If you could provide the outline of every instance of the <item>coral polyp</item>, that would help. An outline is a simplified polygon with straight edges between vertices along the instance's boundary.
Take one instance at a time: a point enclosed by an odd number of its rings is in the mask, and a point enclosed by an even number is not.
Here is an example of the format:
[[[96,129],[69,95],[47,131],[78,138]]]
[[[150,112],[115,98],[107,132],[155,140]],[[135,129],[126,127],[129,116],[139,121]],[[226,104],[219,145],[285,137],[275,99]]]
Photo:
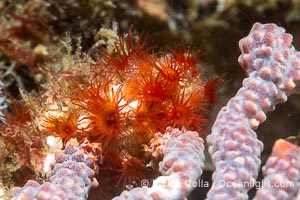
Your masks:
[[[297,137],[300,108],[300,90],[300,40],[291,36],[300,34],[300,1],[278,1],[190,0],[185,1],[159,0],[89,0],[85,1],[75,0],[60,1],[50,0],[2,0],[0,6],[0,200],[64,200],[184,200],[205,199],[209,200],[276,199],[300,199],[300,131]],[[287,27],[288,32],[274,24],[255,23],[248,36],[239,41],[256,19],[263,22],[271,21]],[[289,99],[287,107],[281,106],[272,113],[277,104],[285,102]],[[259,127],[265,120],[266,124]]]
[[[118,86],[117,88],[110,87],[109,83],[102,82],[101,84],[96,84],[90,89],[84,90],[80,90],[78,95],[80,99],[74,97],[75,104],[79,106],[83,112],[86,111],[87,116],[83,117],[90,123],[82,131],[88,134],[89,138],[93,141],[99,141],[103,143],[104,147],[107,147],[110,142],[115,142],[119,140],[126,131],[126,112],[121,112],[127,104],[122,101],[122,86]]]
[[[122,190],[126,185],[139,186],[140,178],[150,178],[157,167],[150,163],[152,159],[150,155],[146,153],[145,148],[157,132],[163,132],[168,126],[185,130],[197,131],[201,134],[205,128],[209,111],[217,98],[218,82],[207,82],[202,78],[203,64],[198,61],[198,54],[189,49],[181,48],[176,48],[166,51],[160,50],[156,52],[137,36],[131,32],[127,35],[118,38],[114,51],[110,52],[100,53],[96,60],[88,59],[82,61],[72,62],[75,73],[71,71],[65,71],[64,74],[73,74],[67,78],[62,77],[59,84],[68,88],[61,91],[73,90],[74,91],[63,96],[63,103],[71,109],[77,111],[78,125],[74,138],[87,138],[91,141],[101,143],[103,150],[103,164],[99,168],[104,172],[98,176],[106,185],[113,185]]]
[[[176,49],[171,49],[170,53],[164,54],[163,53],[162,58],[160,58],[156,67],[156,68],[159,72],[160,76],[162,77],[165,82],[171,86],[175,86],[179,84],[182,84],[199,75],[200,75],[200,71],[197,67],[197,65],[201,63],[197,60],[197,53],[190,50],[189,49],[185,50],[182,48],[178,48]]]
[[[119,36],[118,40],[115,45],[114,51],[112,53],[108,52],[100,53],[103,55],[100,59],[103,64],[104,65],[108,66],[109,69],[117,74],[124,75],[124,73],[130,73],[135,67],[140,66],[139,61],[142,61],[142,63],[146,63],[143,60],[147,59],[147,51],[145,47],[146,45],[146,40],[142,40],[141,36],[136,35],[131,31],[133,30],[129,30],[128,34],[127,34],[123,36]]]
[[[77,118],[76,114],[72,113],[66,113],[62,112],[60,116],[59,116],[57,112],[55,116],[51,116],[51,114],[45,117],[44,122],[40,125],[42,126],[41,128],[45,130],[49,135],[54,135],[59,137],[64,141],[66,141],[73,137],[76,137],[77,125],[78,125]]]
[[[150,103],[154,103],[161,102],[165,100],[169,97],[168,88],[166,84],[161,80],[159,76],[153,74],[153,71],[152,73],[145,75],[147,76],[136,74],[139,76],[133,79],[136,81],[134,83],[132,80],[133,86],[130,87],[136,88],[135,93],[133,90],[132,95],[137,98],[142,99]]]
[[[60,138],[66,146],[71,139],[75,138],[80,142],[87,140],[101,145],[102,153],[101,161],[98,165],[100,173],[97,177],[103,185],[113,186],[117,196],[124,188],[140,186],[141,179],[153,179],[157,174],[157,160],[145,149],[156,133],[165,131],[168,126],[185,130],[203,132],[211,104],[217,96],[218,82],[206,84],[202,77],[201,71],[204,66],[198,60],[197,55],[188,49],[180,48],[166,51],[160,50],[154,53],[154,48],[147,46],[144,40],[130,32],[124,36],[119,36],[114,49],[110,52],[103,49],[94,49],[93,55],[87,55],[81,52],[71,55],[71,48],[66,44],[69,54],[60,64],[64,69],[58,70],[50,66],[45,67],[48,76],[47,81],[43,86],[43,90],[37,95],[23,94],[33,116],[35,116],[34,124],[43,136],[54,136]],[[37,99],[43,99],[44,104],[35,105]],[[107,191],[101,190],[109,196]],[[209,93],[209,88],[214,90]]]
[[[117,183],[118,186],[121,183],[125,184],[123,185],[123,189],[125,185],[132,185],[139,186],[139,183],[142,178],[144,178],[143,172],[143,168],[145,171],[145,164],[143,161],[136,157],[132,157],[127,159],[123,162],[122,167],[120,170],[121,175]]]
[[[11,184],[20,185],[25,184],[28,178],[35,178],[36,176],[35,171],[41,171],[41,164],[44,157],[43,152],[44,144],[43,139],[45,139],[44,135],[40,132],[36,126],[33,121],[33,117],[30,112],[28,108],[23,101],[19,101],[14,99],[10,99],[11,103],[9,107],[10,111],[6,110],[2,111],[3,113],[3,119],[5,119],[5,123],[0,122],[0,137],[1,141],[0,146],[0,157],[2,165],[7,167],[1,167],[0,173],[1,177],[0,181],[7,184],[8,188]],[[24,173],[24,175],[18,175],[18,172]]]
[[[193,91],[189,96],[185,95],[185,93],[179,94],[178,95],[174,100],[171,107],[169,112],[169,116],[171,120],[171,126],[179,128],[183,128],[187,130],[194,130],[200,133],[203,131],[205,122],[207,122],[207,120],[204,115],[206,115],[208,110],[202,105],[200,104],[202,103],[204,98],[203,91],[198,89],[198,90]]]

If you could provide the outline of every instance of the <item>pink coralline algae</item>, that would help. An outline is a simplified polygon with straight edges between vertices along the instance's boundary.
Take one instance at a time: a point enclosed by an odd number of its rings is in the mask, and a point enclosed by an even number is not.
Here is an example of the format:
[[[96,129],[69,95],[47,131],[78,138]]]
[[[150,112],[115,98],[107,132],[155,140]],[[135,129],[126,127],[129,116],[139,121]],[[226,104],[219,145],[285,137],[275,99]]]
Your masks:
[[[90,188],[98,186],[98,182],[94,177],[97,170],[97,163],[99,160],[101,154],[101,150],[99,146],[95,144],[91,144],[87,142],[79,143],[75,139],[71,139],[66,145],[64,150],[56,152],[55,157],[56,162],[53,166],[52,171],[48,174],[50,182],[46,182],[41,185],[35,181],[28,181],[23,188],[14,188],[12,192],[12,200],[27,200],[31,199],[46,200],[58,200],[62,199],[75,200],[86,199]]]
[[[296,52],[292,44],[292,35],[285,33],[284,29],[273,24],[269,24],[263,25],[256,22],[248,36],[238,43],[242,53],[238,60],[240,64],[248,76],[243,82],[243,86],[231,100],[221,109],[213,126],[211,134],[207,138],[209,146],[209,152],[216,170],[213,175],[214,183],[207,196],[208,199],[216,200],[221,199],[248,199],[247,192],[252,187],[240,187],[241,183],[252,182],[256,179],[260,165],[260,154],[263,148],[263,144],[257,138],[256,133],[252,130],[258,127],[258,125],[266,120],[265,112],[270,111],[275,109],[275,105],[287,101],[287,96],[293,93],[299,93],[300,69],[300,53]],[[230,184],[230,188],[225,186]]]

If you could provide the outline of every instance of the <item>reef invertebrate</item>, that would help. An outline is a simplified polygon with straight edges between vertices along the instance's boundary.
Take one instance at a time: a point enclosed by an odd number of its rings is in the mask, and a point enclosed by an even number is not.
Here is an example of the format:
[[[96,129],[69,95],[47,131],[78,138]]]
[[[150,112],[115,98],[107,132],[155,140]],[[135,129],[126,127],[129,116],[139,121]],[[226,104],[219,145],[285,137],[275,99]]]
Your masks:
[[[79,143],[74,139],[68,141],[64,150],[57,152],[55,158],[56,162],[53,166],[53,170],[49,173],[50,179],[49,177],[50,182],[46,182],[41,185],[34,181],[28,181],[23,188],[14,188],[12,192],[12,200],[23,199],[47,199],[51,198],[68,199],[86,199],[88,195],[88,192],[91,187],[95,187],[99,184],[94,177],[97,170],[97,164],[98,159],[101,159],[101,149],[98,144],[91,144],[87,141]]]
[[[177,49],[165,53],[161,50],[157,53],[153,52],[140,41],[139,37],[130,35],[120,37],[112,54],[99,52],[99,57],[92,58],[86,55],[77,52],[74,56],[69,55],[67,59],[62,63],[64,70],[49,69],[47,83],[43,85],[44,90],[36,98],[46,102],[39,111],[36,105],[31,111],[36,117],[35,122],[41,132],[60,137],[68,149],[68,142],[75,138],[80,142],[87,140],[101,145],[103,152],[103,163],[97,163],[101,173],[96,176],[108,189],[116,191],[115,193],[101,191],[112,197],[119,194],[125,188],[139,186],[142,178],[153,180],[158,174],[158,163],[160,158],[170,153],[166,152],[157,157],[148,151],[146,147],[153,138],[162,137],[154,133],[165,131],[168,126],[173,127],[167,129],[167,133],[184,144],[192,138],[197,140],[193,147],[197,148],[197,153],[202,152],[202,142],[198,137],[205,125],[210,101],[204,90],[205,86],[202,75],[197,55],[186,49]],[[174,176],[158,179],[154,187],[164,190],[159,184],[175,180],[179,182],[185,180],[188,175],[190,180],[197,178],[200,172],[190,174],[177,172],[186,167],[180,165],[182,161],[177,161],[180,163],[174,167]],[[193,189],[189,186],[182,186],[181,190],[185,190],[184,194],[175,194],[184,196]],[[168,146],[166,141],[167,148],[175,151],[180,150],[172,147],[173,143]],[[176,158],[172,158],[164,164],[167,169],[171,161]],[[201,171],[200,164],[195,164],[196,170]],[[53,189],[48,185],[40,186]],[[159,194],[154,191],[155,195],[159,196],[164,194]],[[210,93],[215,96],[215,87],[214,91]],[[184,151],[182,154],[189,154]],[[59,185],[58,189],[62,189]]]
[[[91,84],[91,88],[86,89],[77,91],[79,98],[75,97],[74,99],[76,104],[89,114],[84,118],[91,122],[89,124],[85,129],[84,132],[88,133],[90,138],[95,141],[101,141],[104,147],[108,147],[108,144],[116,142],[127,132],[126,123],[126,113],[121,111],[126,107],[127,103],[122,102],[122,86],[119,86],[116,90],[107,83],[105,81],[100,83],[95,79],[92,80],[96,82]]]
[[[198,60],[199,58],[199,53],[192,50],[193,49],[189,49],[182,47],[178,47],[180,48],[170,49],[170,54],[163,54],[159,60],[158,61],[156,69],[157,69],[160,75],[166,82],[170,87],[176,85],[180,84],[181,85],[185,84],[190,80],[195,77],[200,75],[200,71],[196,66],[200,64],[203,64]]]
[[[132,157],[127,159],[122,163],[122,167],[119,171],[121,175],[117,183],[118,186],[122,181],[123,185],[123,189],[125,185],[138,185],[140,182],[144,177],[143,173],[143,169],[145,169],[145,164],[143,161],[136,157]]]
[[[44,144],[43,140],[45,137],[38,129],[33,122],[33,117],[24,103],[24,102],[11,99],[11,103],[7,110],[2,110],[3,116],[3,122],[0,123],[0,137],[1,149],[1,160],[3,161],[3,165],[0,170],[1,177],[1,181],[5,182],[8,187],[12,184],[21,185],[25,183],[27,178],[33,178],[37,175],[34,174],[35,171],[39,172],[41,169],[41,164],[44,157],[43,152],[39,150],[44,149]],[[23,175],[19,175],[18,179],[14,178],[18,171],[23,171]]]
[[[162,102],[166,100],[168,98],[170,98],[170,90],[168,90],[169,86],[158,75],[152,70],[148,73],[137,73],[135,77],[134,77],[130,80],[129,84],[124,85],[128,87],[129,87],[131,92],[126,92],[129,97],[129,98],[142,99],[146,102],[151,104],[152,103]]]
[[[264,174],[263,184],[261,188],[256,192],[255,200],[263,199],[267,196],[271,198],[286,199],[295,199],[299,191],[300,173],[299,175],[300,167],[298,164],[300,161],[300,149],[295,145],[283,139],[278,139],[273,147],[272,153],[271,155],[262,169]]]
[[[219,76],[217,77],[207,78],[209,79],[205,80],[205,83],[203,87],[203,93],[204,97],[203,98],[205,99],[209,106],[217,105],[220,106],[222,105],[220,101],[219,100],[219,96],[220,96],[218,92],[223,84],[224,84],[224,78],[223,76]]]
[[[154,180],[152,186],[134,188],[129,191],[124,191],[116,199],[184,199],[194,188],[193,184],[197,181],[201,174],[204,166],[204,143],[198,132],[184,130],[202,128],[204,121],[200,121],[200,112],[205,112],[209,109],[211,102],[215,103],[215,94],[219,80],[214,78],[211,82],[206,82],[198,76],[193,77],[190,84],[181,85],[179,80],[177,87],[168,98],[157,101],[148,101],[137,94],[126,98],[123,93],[124,84],[133,77],[138,75],[142,76],[150,72],[155,78],[160,73],[156,65],[150,65],[147,61],[147,69],[151,66],[151,71],[143,70],[139,71],[137,66],[133,65],[132,74],[126,74],[129,68],[112,78],[112,82],[106,82],[99,74],[83,77],[84,81],[80,82],[75,93],[81,95],[71,97],[73,106],[78,106],[80,116],[86,118],[89,124],[82,132],[95,131],[88,139],[95,141],[104,146],[103,159],[104,163],[99,165],[99,170],[109,170],[110,174],[117,174],[119,179],[115,183],[109,175],[109,180],[101,179],[104,175],[99,172],[99,179],[103,180],[103,185],[110,185],[135,184],[144,174],[147,179],[147,173],[141,173],[145,167],[155,165],[150,160],[159,161],[158,167],[162,175]],[[214,182],[207,196],[208,199],[247,199],[247,193],[252,185],[241,187],[240,183],[255,181],[260,165],[260,154],[264,145],[257,138],[254,129],[266,119],[265,112],[273,110],[277,103],[284,102],[291,93],[299,93],[300,71],[300,54],[293,49],[291,35],[285,33],[283,29],[273,24],[263,25],[256,23],[248,36],[239,43],[242,54],[238,60],[248,76],[243,83],[243,87],[238,92],[219,113],[213,127],[212,132],[207,138],[210,153],[216,168],[213,176]],[[299,159],[299,148],[285,141],[278,141],[275,145],[272,156],[264,168],[267,180],[298,182],[296,189],[282,188],[275,191],[271,188],[271,193],[279,192],[279,197],[299,196],[299,167],[296,163]],[[114,145],[113,139],[107,140],[104,134],[99,142],[95,138],[100,131],[95,128],[97,123],[91,123],[103,110],[105,117],[109,115],[105,107],[120,114],[126,113],[127,120],[123,120],[125,129],[118,133],[122,141]],[[74,167],[67,161],[82,162],[82,151],[69,157],[64,154],[75,152],[74,147],[69,147],[67,142],[65,152],[56,156],[57,162],[63,163],[53,170],[55,174],[63,166],[67,168],[52,179],[59,185],[50,188],[48,183],[43,186],[54,193],[53,188],[72,196],[68,189],[63,189],[62,183],[74,183],[69,179],[60,178],[59,175],[68,172],[72,176],[82,169]],[[153,129],[164,128],[164,124],[173,126],[166,129],[166,133],[153,133],[143,137],[146,128]],[[41,186],[33,182],[29,182],[25,189],[16,189],[14,195],[20,195],[28,187],[33,190]],[[257,192],[257,199],[264,198],[265,188]],[[159,58],[151,54],[154,64],[159,62]],[[138,103],[133,106],[128,105],[134,100]],[[83,151],[89,151],[92,147],[86,146]],[[146,122],[140,126],[134,122]],[[160,121],[161,128],[154,123]],[[87,170],[87,174],[94,175],[91,171]],[[195,87],[194,83],[199,83],[200,87]],[[86,197],[86,192],[78,195]],[[211,91],[203,92],[205,88]],[[111,123],[109,116],[106,120]],[[96,76],[100,80],[93,80]],[[173,128],[177,126],[183,130]],[[170,114],[173,109],[175,114]]]
[[[216,168],[214,174],[214,183],[207,196],[208,199],[223,199],[225,198],[248,199],[247,192],[251,187],[225,187],[217,183],[224,181],[230,185],[235,185],[239,183],[252,182],[256,179],[260,165],[260,154],[263,148],[262,142],[258,140],[256,134],[253,130],[258,127],[258,125],[266,120],[266,112],[274,110],[276,104],[285,102],[290,94],[295,93],[299,93],[300,70],[300,53],[295,51],[295,49],[292,45],[292,36],[284,31],[284,29],[274,24],[264,24],[256,23],[246,38],[240,40],[239,45],[242,54],[239,58],[239,63],[245,71],[248,76],[243,82],[243,86],[219,113],[213,126],[211,134],[207,138],[209,146],[209,152]]]
[[[130,28],[127,35],[123,36],[119,35],[118,40],[118,41],[115,45],[114,51],[112,52],[104,52],[100,57],[100,59],[103,64],[103,65],[108,66],[108,70],[116,73],[122,76],[125,73],[131,73],[133,69],[135,69],[140,65],[139,61],[143,61],[140,63],[146,63],[143,60],[147,58],[147,52],[150,50],[145,48],[146,44],[146,40],[143,40],[141,36],[135,35],[131,29]]]
[[[44,121],[41,125],[44,130],[50,135],[54,135],[61,138],[62,139],[64,143],[68,140],[73,137],[76,138],[76,134],[78,123],[78,117],[75,112],[61,112],[61,116],[59,118],[58,113],[54,113],[57,115],[52,117],[50,113],[50,115],[45,117]]]
[[[174,99],[172,102],[172,106],[170,106],[168,114],[169,114],[170,124],[170,126],[179,128],[187,130],[194,130],[200,133],[203,131],[204,125],[207,120],[206,121],[205,115],[208,111],[207,108],[203,105],[204,99],[203,101],[204,95],[203,90],[201,89],[196,89],[188,96],[186,95],[184,91],[176,97]]]
[[[203,153],[204,149],[203,140],[199,137],[197,132],[187,131],[180,131],[179,129],[167,128],[166,133],[157,133],[151,141],[150,143],[149,150],[155,158],[163,157],[163,159],[159,165],[159,170],[163,175],[154,180],[152,187],[146,187],[138,188],[128,191],[123,191],[121,195],[114,198],[114,200],[133,199],[146,199],[150,200],[159,199],[184,199],[192,191],[194,182],[199,178],[202,173],[202,169],[204,166],[204,155]]]

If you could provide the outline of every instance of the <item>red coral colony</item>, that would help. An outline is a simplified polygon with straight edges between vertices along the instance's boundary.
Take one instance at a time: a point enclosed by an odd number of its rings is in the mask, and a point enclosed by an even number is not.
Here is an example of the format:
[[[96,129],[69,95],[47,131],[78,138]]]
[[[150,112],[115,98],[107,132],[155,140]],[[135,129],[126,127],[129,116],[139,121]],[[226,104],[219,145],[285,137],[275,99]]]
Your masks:
[[[97,177],[101,187],[96,188],[109,199],[120,194],[122,190],[140,186],[140,181],[145,178],[151,180],[158,176],[158,162],[144,150],[156,132],[164,132],[167,127],[171,127],[203,133],[207,119],[212,104],[218,103],[217,94],[221,81],[220,77],[208,81],[203,76],[202,71],[204,64],[199,62],[197,53],[185,48],[176,48],[166,51],[154,51],[154,48],[149,48],[144,40],[130,32],[118,38],[113,52],[109,52],[102,48],[95,49],[92,57],[84,54],[66,57],[62,71],[47,66],[48,82],[43,85],[44,91],[36,98],[22,94],[26,100],[26,106],[30,107],[30,121],[36,129],[34,134],[55,136],[61,138],[64,145],[72,138],[82,141],[87,138],[91,142],[101,144],[103,158],[98,164],[99,171]],[[28,129],[27,123],[23,118],[19,123],[16,118],[12,124],[11,120],[1,125],[1,134],[5,136],[7,128]],[[30,156],[27,150],[22,156]],[[25,133],[16,137],[25,137]]]

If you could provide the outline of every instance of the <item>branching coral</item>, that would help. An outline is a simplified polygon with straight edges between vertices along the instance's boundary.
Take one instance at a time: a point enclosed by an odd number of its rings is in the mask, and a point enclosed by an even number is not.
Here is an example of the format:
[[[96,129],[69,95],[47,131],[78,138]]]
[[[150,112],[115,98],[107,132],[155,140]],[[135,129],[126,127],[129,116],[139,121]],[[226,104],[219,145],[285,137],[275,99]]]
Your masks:
[[[61,63],[63,70],[59,70],[49,67],[45,67],[45,71],[48,76],[47,81],[42,87],[41,92],[34,96],[22,92],[26,107],[30,109],[30,121],[42,137],[47,135],[59,137],[68,149],[68,140],[76,138],[80,143],[86,139],[94,143],[100,144],[103,150],[103,163],[98,163],[100,172],[97,177],[109,190],[114,189],[115,193],[110,193],[100,187],[99,188],[111,198],[119,194],[126,188],[141,186],[141,179],[149,180],[152,185],[152,180],[158,176],[157,164],[162,157],[167,155],[173,157],[166,160],[165,169],[159,169],[168,176],[170,172],[164,172],[171,164],[174,155],[166,150],[155,156],[146,148],[156,136],[158,141],[164,135],[157,135],[157,131],[164,132],[168,126],[173,127],[167,129],[170,138],[179,139],[174,144],[179,146],[175,148],[172,143],[163,140],[170,150],[179,151],[178,155],[185,154],[188,158],[179,161],[173,170],[175,174],[166,178],[179,182],[183,180],[194,180],[198,178],[203,165],[198,163],[194,165],[198,172],[185,172],[184,174],[176,172],[187,166],[182,166],[182,162],[193,162],[193,158],[187,155],[192,152],[192,147],[198,150],[194,156],[200,152],[202,156],[196,159],[202,162],[203,142],[197,137],[205,127],[210,109],[214,103],[211,99],[216,99],[218,95],[219,81],[215,88],[203,78],[204,65],[198,60],[198,54],[190,49],[176,48],[166,51],[160,50],[156,52],[130,30],[127,35],[120,35],[113,52],[105,52],[105,49],[93,49],[94,53],[90,56],[78,51],[73,55],[69,54]],[[181,188],[186,191],[182,194],[176,193],[175,196],[186,196],[193,188],[184,184]],[[181,143],[186,145],[191,149],[182,152],[178,149]],[[9,116],[4,116],[7,123],[3,125],[4,129],[8,127],[10,120]],[[194,138],[198,141],[191,147],[187,144]],[[25,186],[39,188],[37,184],[30,182]],[[154,196],[164,196],[161,192],[152,191]],[[159,187],[160,181],[167,181],[163,178],[157,180],[155,188]],[[56,187],[45,184],[51,190]]]
[[[269,198],[284,199],[295,199],[299,191],[300,187],[300,173],[299,175],[300,167],[299,163],[300,161],[300,149],[296,146],[285,140],[279,139],[274,145],[272,155],[268,159],[265,165],[262,169],[265,177],[262,182],[262,187],[258,190],[256,195],[255,200],[264,199],[267,195]]]
[[[49,179],[51,183],[44,183],[41,187],[37,182],[29,181],[23,189],[18,188],[13,191],[14,198],[27,197],[27,191],[44,191],[44,186],[48,192],[31,193],[36,196],[42,195],[45,199],[50,199],[49,192],[55,194],[55,189],[62,195],[59,199],[78,196],[85,200],[94,172],[84,166],[85,158],[80,149],[81,145],[87,139],[102,146],[103,163],[95,163],[99,169],[97,179],[102,181],[102,186],[106,185],[111,188],[99,187],[100,192],[112,192],[105,198],[124,199],[185,199],[194,188],[194,184],[200,177],[204,164],[204,142],[199,136],[203,129],[211,104],[218,103],[217,94],[221,78],[216,78],[206,82],[202,77],[202,69],[197,67],[198,61],[192,51],[172,50],[166,53],[155,53],[145,50],[146,46],[139,38],[132,37],[131,32],[128,37],[120,38],[114,53],[100,53],[96,59],[72,57],[71,71],[53,72],[46,88],[55,91],[55,86],[61,85],[56,96],[46,91],[42,95],[47,103],[39,113],[35,113],[37,127],[44,127],[40,132],[61,136],[67,143],[63,154],[56,153],[56,164]],[[210,153],[215,169],[213,176],[214,183],[207,195],[207,199],[248,199],[247,193],[257,178],[261,162],[260,157],[263,145],[254,131],[266,118],[265,112],[275,110],[275,105],[286,101],[288,95],[299,92],[300,70],[299,54],[292,45],[292,36],[274,24],[263,25],[256,23],[248,36],[240,41],[239,45],[242,53],[238,61],[247,74],[242,87],[234,97],[221,109],[213,126],[212,132],[207,138]],[[283,140],[277,140],[271,156],[263,169],[266,179],[271,185],[293,183],[293,188],[282,187],[278,189],[263,187],[257,192],[257,199],[266,199],[266,193],[284,199],[295,198],[299,189],[299,147]],[[76,185],[71,177],[75,176],[77,181],[81,172],[86,188],[80,187],[71,195],[69,188]],[[76,121],[68,115],[61,120],[63,112],[76,112]],[[92,148],[84,145],[83,151],[90,152]],[[150,174],[157,170],[163,175],[161,176]],[[76,138],[80,142],[74,142],[71,138]],[[47,114],[52,113],[47,122]],[[67,173],[67,178],[59,177]],[[64,126],[70,123],[75,126]],[[124,188],[128,189],[119,194]],[[8,115],[5,120],[10,121]],[[112,190],[119,190],[115,194]]]
[[[260,123],[267,119],[264,112],[269,111],[274,109],[275,104],[286,101],[288,95],[292,93],[299,93],[299,89],[298,85],[300,80],[299,53],[295,51],[291,44],[291,35],[284,33],[284,29],[272,24],[263,25],[256,23],[253,28],[248,37],[240,41],[240,47],[243,53],[238,60],[249,76],[244,82],[242,87],[234,98],[232,98],[224,108],[219,113],[213,127],[212,132],[207,139],[210,146],[209,151],[216,168],[213,176],[214,182],[207,196],[207,199],[247,199],[247,191],[254,186],[260,164],[260,156],[263,146],[252,129],[256,128]],[[272,156],[267,162],[263,170],[266,176],[265,181],[267,181],[257,193],[256,199],[264,199],[268,198],[281,199],[288,199],[295,198],[299,189],[299,147],[283,140],[278,140],[274,147]],[[151,199],[146,187],[139,190],[138,189],[122,194],[122,199]],[[167,197],[156,197],[153,199],[168,199],[170,194],[169,192]],[[182,199],[182,197],[177,197],[173,199]]]
[[[87,199],[89,188],[98,186],[98,183],[94,177],[94,176],[97,171],[97,163],[99,158],[101,162],[101,148],[96,144],[91,144],[86,141],[80,144],[74,139],[71,139],[67,144],[63,151],[56,152],[55,159],[56,164],[53,164],[52,170],[49,174],[49,179],[50,183],[46,182],[41,185],[37,182],[33,181],[28,181],[23,188],[14,188],[12,194],[13,200],[24,199],[75,199]]]
[[[203,153],[204,149],[203,140],[198,137],[198,133],[189,131],[185,132],[182,132],[177,129],[168,128],[165,133],[157,133],[151,141],[149,150],[154,157],[163,157],[163,160],[160,162],[159,169],[163,176],[160,176],[156,179],[155,179],[151,188],[147,187],[140,188],[136,188],[130,191],[125,191],[118,197],[114,198],[115,200],[136,199],[184,199],[193,189],[193,185],[201,175],[204,164],[204,155]],[[148,186],[147,182],[144,186]]]
[[[260,165],[260,161],[259,157],[263,147],[262,143],[258,140],[255,132],[253,131],[258,125],[266,120],[266,116],[265,112],[274,110],[276,104],[287,101],[287,96],[293,93],[299,93],[300,69],[299,54],[292,45],[292,36],[284,32],[284,29],[273,24],[268,24],[264,25],[256,23],[247,37],[241,40],[239,44],[242,54],[239,58],[239,62],[249,77],[243,81],[243,86],[237,93],[219,113],[212,129],[212,133],[207,138],[209,145],[209,151],[212,157],[213,162],[216,168],[213,177],[215,183],[208,194],[208,199],[222,199],[226,198],[247,199],[247,191],[252,187],[239,187],[238,184],[248,182],[252,182],[256,179]],[[238,185],[235,187],[225,187],[221,184],[223,181],[229,185]]]

